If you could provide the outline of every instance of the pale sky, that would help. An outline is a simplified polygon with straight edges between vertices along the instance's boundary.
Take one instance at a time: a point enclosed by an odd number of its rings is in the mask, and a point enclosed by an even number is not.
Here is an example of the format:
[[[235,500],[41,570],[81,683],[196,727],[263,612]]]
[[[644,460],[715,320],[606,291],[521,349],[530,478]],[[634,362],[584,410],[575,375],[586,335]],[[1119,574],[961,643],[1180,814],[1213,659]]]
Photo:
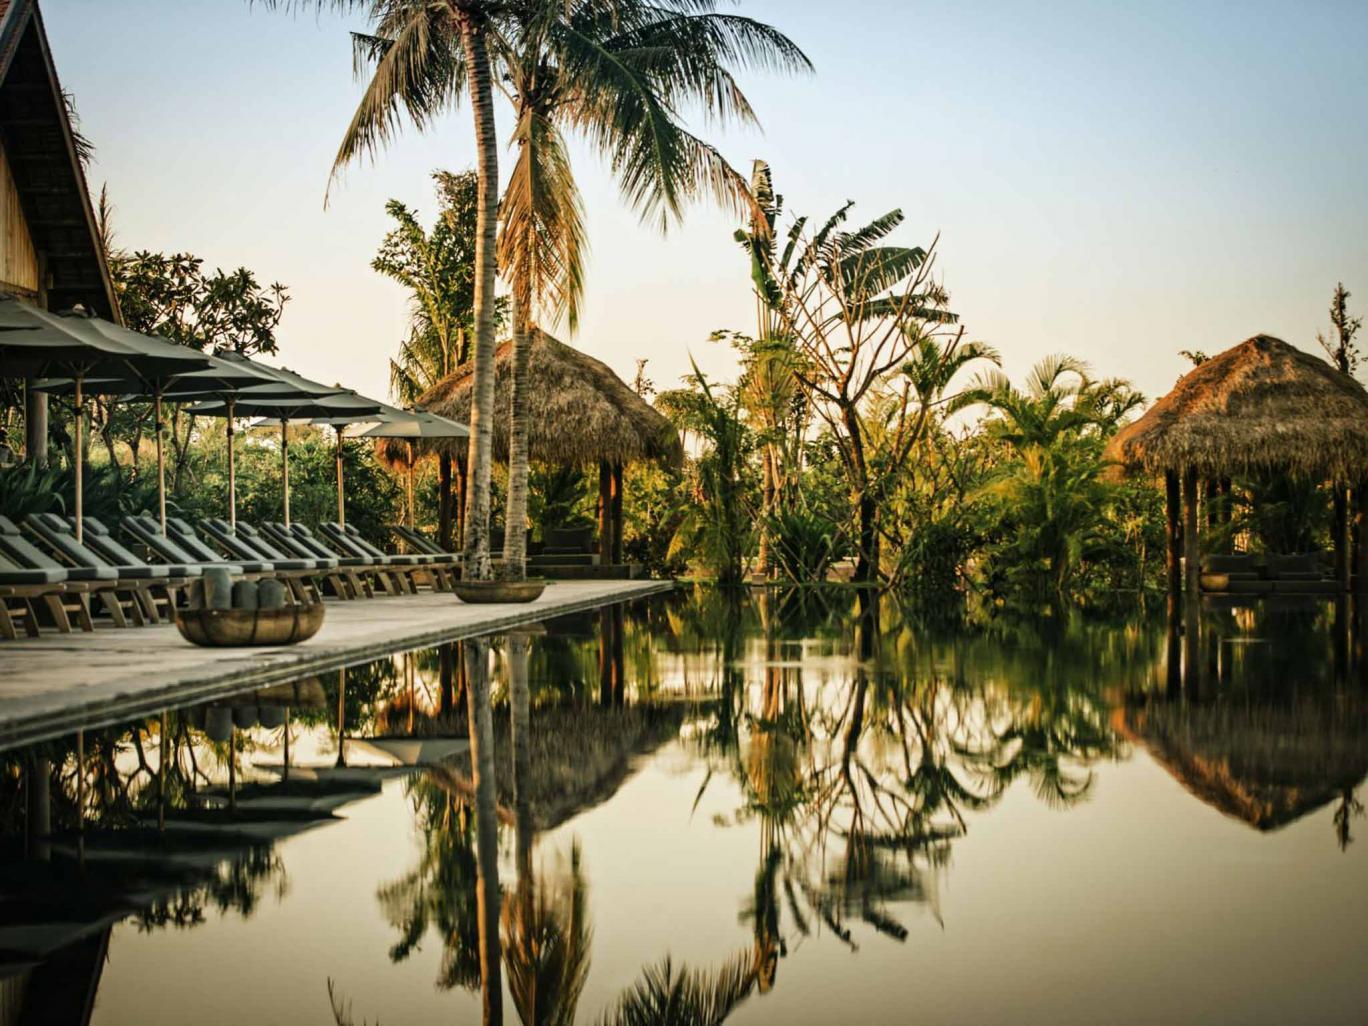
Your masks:
[[[739,11],[784,28],[814,60],[816,75],[796,80],[749,74],[742,80],[764,123],[764,132],[706,132],[739,169],[767,158],[789,209],[823,218],[847,198],[866,219],[899,205],[908,217],[899,241],[916,245],[941,232],[939,268],[970,334],[997,347],[1015,380],[1042,355],[1062,351],[1087,359],[1099,374],[1127,376],[1151,397],[1166,391],[1185,366],[1178,349],[1218,351],[1261,331],[1312,348],[1336,280],[1344,280],[1360,313],[1368,304],[1368,3],[911,2],[741,0]],[[132,248],[191,251],[226,269],[242,265],[288,286],[293,297],[279,333],[281,362],[306,375],[385,397],[387,366],[407,323],[404,291],[370,271],[369,262],[388,225],[382,206],[392,196],[433,214],[429,172],[473,164],[472,127],[466,106],[425,137],[410,129],[376,163],[353,166],[322,205],[331,160],[358,97],[347,30],[363,24],[330,16],[289,16],[234,0],[42,0],[58,70],[97,149],[90,187],[110,186],[119,244]],[[678,384],[692,353],[707,372],[730,378],[735,367],[729,350],[706,339],[712,329],[753,327],[747,260],[732,240],[733,217],[702,206],[666,237],[637,223],[596,157],[577,154],[592,248],[583,321],[571,343],[605,360],[629,381],[640,356],[661,388]]]

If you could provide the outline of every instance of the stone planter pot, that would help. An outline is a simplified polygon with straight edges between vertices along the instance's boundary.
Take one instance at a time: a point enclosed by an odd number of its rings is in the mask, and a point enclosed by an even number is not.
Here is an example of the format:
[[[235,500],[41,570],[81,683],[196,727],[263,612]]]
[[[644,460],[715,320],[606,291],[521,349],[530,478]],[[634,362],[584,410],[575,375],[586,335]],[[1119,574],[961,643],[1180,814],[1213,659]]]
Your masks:
[[[294,644],[311,638],[321,627],[324,616],[324,603],[314,603],[290,605],[280,609],[188,609],[177,613],[176,624],[183,637],[195,644],[208,647],[228,647]]]
[[[547,582],[545,578],[530,578],[522,581],[457,581],[453,586],[453,591],[463,602],[477,604],[494,604],[525,603],[533,601],[539,597],[545,589]]]

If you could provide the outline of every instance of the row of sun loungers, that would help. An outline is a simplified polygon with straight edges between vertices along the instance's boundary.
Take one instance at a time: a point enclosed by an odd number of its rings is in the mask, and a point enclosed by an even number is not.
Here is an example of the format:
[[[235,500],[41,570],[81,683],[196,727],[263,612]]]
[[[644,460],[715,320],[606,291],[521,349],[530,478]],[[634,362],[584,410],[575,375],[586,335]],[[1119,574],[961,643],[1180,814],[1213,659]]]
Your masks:
[[[92,608],[105,613],[116,626],[142,625],[173,617],[181,592],[212,566],[249,581],[272,576],[285,584],[295,602],[319,601],[324,593],[343,600],[415,593],[421,585],[448,591],[460,568],[459,556],[442,550],[418,532],[396,528],[395,533],[411,552],[401,554],[385,553],[349,525],[322,524],[317,534],[300,524],[265,523],[259,528],[240,522],[234,527],[219,519],[204,520],[200,532],[183,518],[169,517],[165,536],[156,520],[148,516],[125,516],[119,526],[127,545],[97,518],[85,517],[82,543],[76,540],[73,520],[53,514],[34,514],[19,525],[0,515],[0,638],[37,635],[43,625],[64,632],[93,629]]]

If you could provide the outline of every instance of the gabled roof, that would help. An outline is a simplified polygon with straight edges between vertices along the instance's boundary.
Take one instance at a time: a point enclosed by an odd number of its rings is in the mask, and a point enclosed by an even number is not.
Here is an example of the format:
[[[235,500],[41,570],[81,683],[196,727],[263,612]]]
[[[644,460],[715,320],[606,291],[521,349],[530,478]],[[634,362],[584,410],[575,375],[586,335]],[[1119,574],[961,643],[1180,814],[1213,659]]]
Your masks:
[[[119,310],[61,88],[36,0],[0,0],[0,135],[35,249],[44,256],[51,285],[48,291],[48,308],[60,311],[80,303],[102,316],[119,322]]]

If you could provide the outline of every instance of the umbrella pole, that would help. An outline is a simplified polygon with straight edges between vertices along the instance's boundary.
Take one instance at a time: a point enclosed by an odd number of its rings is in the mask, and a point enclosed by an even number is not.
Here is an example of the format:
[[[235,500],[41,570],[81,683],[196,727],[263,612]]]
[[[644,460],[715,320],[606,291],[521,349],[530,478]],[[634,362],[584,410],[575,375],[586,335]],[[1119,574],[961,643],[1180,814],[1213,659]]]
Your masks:
[[[283,515],[285,528],[290,528],[289,480],[287,419],[281,418],[281,449],[283,496]]]
[[[74,379],[75,385],[75,452],[74,461],[75,477],[74,482],[75,536],[78,544],[83,542],[83,420],[84,411],[83,378],[81,374],[77,374]]]
[[[162,394],[159,388],[154,394],[154,413],[156,437],[156,452],[158,479],[159,517],[162,537],[166,537],[167,519],[165,472],[162,416],[163,412]]]
[[[339,425],[335,427],[336,435],[336,470],[338,521],[339,525],[345,526],[344,470],[343,427]]]
[[[408,452],[407,483],[407,526],[411,529],[415,527],[414,506],[414,465],[415,457],[413,440],[407,441]]]
[[[236,486],[234,440],[234,415],[235,399],[229,397],[226,401],[226,410],[227,414],[226,425],[228,469],[229,517],[230,526],[235,532],[236,524]]]

